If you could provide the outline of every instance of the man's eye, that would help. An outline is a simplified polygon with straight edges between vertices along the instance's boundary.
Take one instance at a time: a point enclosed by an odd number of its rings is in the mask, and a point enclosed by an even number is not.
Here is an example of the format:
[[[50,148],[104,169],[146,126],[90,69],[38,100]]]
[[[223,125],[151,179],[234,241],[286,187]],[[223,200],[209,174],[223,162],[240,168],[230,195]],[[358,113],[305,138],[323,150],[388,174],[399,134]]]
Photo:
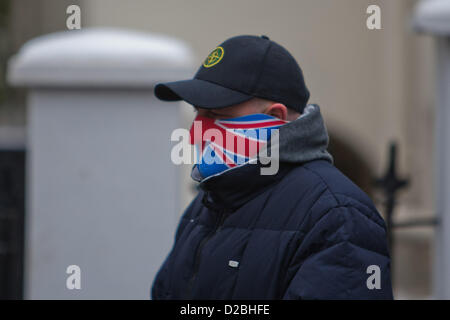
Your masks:
[[[228,115],[221,114],[219,115],[218,113],[217,117],[221,119],[227,119],[234,118],[232,116]]]
[[[224,115],[215,113],[211,113],[212,116],[219,118],[225,118],[228,116]]]

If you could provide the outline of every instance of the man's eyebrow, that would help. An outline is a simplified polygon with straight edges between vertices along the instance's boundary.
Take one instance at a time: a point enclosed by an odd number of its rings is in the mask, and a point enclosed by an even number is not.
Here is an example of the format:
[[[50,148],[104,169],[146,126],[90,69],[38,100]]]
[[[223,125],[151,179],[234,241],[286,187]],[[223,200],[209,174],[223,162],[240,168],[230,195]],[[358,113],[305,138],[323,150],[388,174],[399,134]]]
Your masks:
[[[229,117],[228,113],[226,113],[220,112],[220,108],[218,113],[217,110],[218,109],[206,109],[210,114],[218,116]],[[198,112],[198,110],[200,107],[192,105],[192,106],[195,110],[196,111]]]

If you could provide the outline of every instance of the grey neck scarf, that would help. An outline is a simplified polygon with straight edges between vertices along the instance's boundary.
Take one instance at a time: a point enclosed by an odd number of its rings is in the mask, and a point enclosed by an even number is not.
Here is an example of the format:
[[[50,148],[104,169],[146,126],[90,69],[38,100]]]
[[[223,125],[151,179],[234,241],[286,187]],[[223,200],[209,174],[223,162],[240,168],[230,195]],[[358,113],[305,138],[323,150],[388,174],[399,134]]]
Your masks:
[[[313,160],[323,159],[333,163],[333,157],[327,150],[329,141],[329,137],[318,105],[314,104],[310,104],[304,109],[304,113],[299,118],[284,125],[279,130],[279,161],[283,162],[299,164]],[[273,140],[269,144],[274,145]]]

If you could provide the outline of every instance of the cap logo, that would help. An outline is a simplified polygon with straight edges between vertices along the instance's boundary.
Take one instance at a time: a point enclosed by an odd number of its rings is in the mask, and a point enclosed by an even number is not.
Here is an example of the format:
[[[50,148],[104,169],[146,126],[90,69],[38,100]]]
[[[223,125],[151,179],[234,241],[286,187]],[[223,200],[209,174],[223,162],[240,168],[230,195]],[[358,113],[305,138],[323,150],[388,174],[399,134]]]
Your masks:
[[[219,46],[220,47],[215,48],[208,56],[203,63],[203,66],[207,68],[211,67],[215,65],[221,61],[224,55],[224,50],[223,48]]]

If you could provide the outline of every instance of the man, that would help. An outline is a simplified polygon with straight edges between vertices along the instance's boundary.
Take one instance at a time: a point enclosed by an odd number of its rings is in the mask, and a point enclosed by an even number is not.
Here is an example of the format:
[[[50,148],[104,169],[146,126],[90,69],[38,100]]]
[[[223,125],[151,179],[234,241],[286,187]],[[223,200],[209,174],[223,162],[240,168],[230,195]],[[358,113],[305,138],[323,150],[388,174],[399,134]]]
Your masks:
[[[183,100],[196,107],[198,124],[204,126],[199,137],[192,137],[191,143],[198,145],[201,157],[205,157],[207,148],[215,161],[204,161],[194,165],[191,176],[199,182],[200,191],[184,213],[178,226],[173,247],[154,280],[151,293],[153,299],[393,299],[390,277],[390,261],[387,245],[385,224],[369,197],[333,165],[333,157],[327,152],[328,136],[318,105],[307,105],[309,92],[305,85],[301,69],[287,50],[265,36],[237,36],[227,40],[211,52],[193,79],[160,84],[154,88],[157,98],[168,101]],[[266,144],[266,148],[277,146],[274,152],[280,168],[273,174],[262,174],[263,164],[258,154],[265,148],[259,148],[256,157],[246,150],[240,153],[226,145],[206,136],[205,128],[213,129],[258,146]],[[263,129],[278,130],[278,135],[264,137]],[[256,138],[249,137],[244,129],[250,127],[256,134]],[[243,163],[236,163],[238,157],[246,159]]]

